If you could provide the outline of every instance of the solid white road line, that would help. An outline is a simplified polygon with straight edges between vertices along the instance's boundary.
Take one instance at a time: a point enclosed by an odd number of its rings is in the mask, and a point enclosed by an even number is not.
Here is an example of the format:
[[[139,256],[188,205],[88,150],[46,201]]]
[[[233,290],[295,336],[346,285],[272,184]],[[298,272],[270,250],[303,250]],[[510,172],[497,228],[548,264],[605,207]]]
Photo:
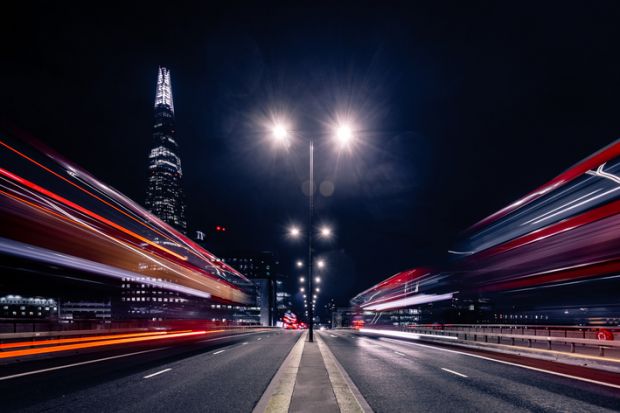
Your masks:
[[[242,345],[246,345],[249,343],[247,342],[243,342]]]
[[[220,337],[207,339],[198,341],[198,343],[223,340],[235,337],[239,337],[249,335],[262,334],[259,332],[253,332],[249,333],[243,333]]]
[[[442,368],[440,369],[450,373],[457,375],[461,377],[467,378],[468,376],[464,374],[448,369],[444,368]]]
[[[499,360],[488,357],[477,355],[455,350],[451,350],[427,345],[416,343],[394,340],[406,344],[429,348],[431,349],[448,352],[459,354],[503,364],[510,365],[522,368],[554,375],[581,381],[605,386],[620,389],[620,385],[609,383],[599,381],[557,372],[529,366],[516,363]]]
[[[338,337],[336,335],[332,334],[330,334],[330,336],[336,338],[334,337]]]
[[[333,354],[324,340],[322,334],[317,334],[317,343],[334,393],[341,412],[354,413],[373,413],[372,409],[362,395],[342,366]]]
[[[6,376],[0,377],[0,381],[5,380],[31,375],[52,371],[68,368],[76,366],[85,365],[104,361],[136,355],[155,351],[164,350],[170,347],[163,347],[155,349],[136,352],[119,355],[108,357],[98,359],[75,363],[59,366],[27,372]]]
[[[394,351],[394,353],[399,355],[402,356],[406,356],[405,354],[398,351]]]
[[[258,341],[262,340],[262,337],[258,337],[260,338],[257,338],[257,342]]]
[[[297,375],[305,343],[306,331],[303,331],[299,338],[271,380],[267,388],[254,408],[252,413],[288,413],[295,385]]]
[[[214,352],[213,355],[216,355],[224,352],[226,350],[221,350]]]
[[[168,371],[173,370],[170,368],[168,368],[157,372],[143,377],[145,379],[146,379],[159,375]]]

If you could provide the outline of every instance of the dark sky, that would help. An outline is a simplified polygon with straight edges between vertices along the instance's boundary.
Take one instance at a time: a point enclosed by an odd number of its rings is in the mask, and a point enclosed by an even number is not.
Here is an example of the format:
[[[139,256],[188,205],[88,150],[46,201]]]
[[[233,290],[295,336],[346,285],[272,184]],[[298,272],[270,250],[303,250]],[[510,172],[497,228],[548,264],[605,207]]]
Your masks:
[[[276,250],[282,257],[282,272],[293,275],[292,261],[303,253],[303,245],[292,245],[283,238],[288,222],[304,222],[306,211],[301,185],[306,178],[306,147],[299,141],[287,153],[268,144],[263,121],[271,113],[285,114],[300,136],[317,138],[316,180],[334,182],[333,196],[317,198],[317,220],[333,223],[338,239],[320,248],[332,264],[326,275],[325,298],[335,297],[343,304],[353,295],[399,270],[438,261],[459,233],[473,223],[513,201],[618,137],[620,130],[620,5],[616,2],[421,2],[286,2],[282,3],[229,1],[179,6],[150,2],[132,6],[112,2],[67,6],[58,1],[2,11],[1,114],[139,202],[144,201],[147,155],[151,145],[152,110],[158,64],[171,68],[181,158],[183,163],[190,227],[210,230],[216,225],[227,225],[231,243],[240,249]],[[351,154],[336,155],[330,143],[329,123],[346,112],[355,118],[359,143]]]

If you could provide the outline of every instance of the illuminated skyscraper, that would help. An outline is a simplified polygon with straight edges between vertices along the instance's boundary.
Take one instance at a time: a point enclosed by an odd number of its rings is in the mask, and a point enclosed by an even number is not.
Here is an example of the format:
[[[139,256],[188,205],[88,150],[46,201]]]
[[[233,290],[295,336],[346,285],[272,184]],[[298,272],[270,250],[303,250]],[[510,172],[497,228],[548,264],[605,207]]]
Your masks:
[[[183,232],[187,230],[187,223],[185,217],[185,206],[181,182],[182,174],[181,162],[178,154],[178,145],[175,139],[175,130],[174,109],[170,76],[170,71],[164,67],[159,67],[154,110],[153,147],[149,155],[149,162],[148,185],[145,205],[154,215]]]

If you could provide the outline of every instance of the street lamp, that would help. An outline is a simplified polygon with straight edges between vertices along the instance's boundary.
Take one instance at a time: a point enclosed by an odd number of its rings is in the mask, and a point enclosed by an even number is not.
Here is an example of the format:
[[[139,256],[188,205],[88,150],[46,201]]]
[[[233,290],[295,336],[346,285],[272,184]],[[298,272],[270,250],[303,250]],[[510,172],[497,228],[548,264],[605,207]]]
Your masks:
[[[332,229],[326,226],[322,226],[320,230],[320,235],[324,238],[330,238],[332,234]]]
[[[308,217],[308,269],[307,286],[310,293],[313,289],[313,249],[312,245],[314,205],[314,139],[308,139],[309,155],[309,166]],[[349,146],[354,137],[353,129],[350,124],[340,123],[334,130],[333,137],[342,149]],[[286,127],[283,124],[280,123],[273,125],[272,134],[275,140],[281,143],[287,143],[289,134]],[[312,308],[309,315],[309,342],[313,342],[314,318]],[[331,236],[332,230],[324,226],[321,230],[321,237],[326,238]],[[322,260],[318,263],[319,268],[323,268],[324,264]],[[303,265],[299,260],[296,266],[300,267]]]
[[[300,268],[303,266],[303,262],[300,260],[299,259],[296,263],[296,265],[299,269]]]
[[[335,137],[337,141],[341,147],[347,147],[353,139],[353,132],[351,126],[347,124],[340,124],[336,129]]]
[[[303,283],[305,280],[305,279],[303,276],[299,278],[299,281]]]
[[[318,277],[315,277],[315,281],[317,284],[321,282],[321,281],[320,277],[316,276]]]
[[[289,228],[289,235],[293,238],[299,238],[300,234],[301,236],[301,231],[298,227],[294,226],[293,226]]]
[[[325,267],[325,262],[323,260],[319,260],[317,263],[318,267],[322,269],[323,268]]]
[[[286,141],[288,137],[288,132],[284,126],[280,124],[278,124],[273,127],[273,135],[277,141],[282,142]]]

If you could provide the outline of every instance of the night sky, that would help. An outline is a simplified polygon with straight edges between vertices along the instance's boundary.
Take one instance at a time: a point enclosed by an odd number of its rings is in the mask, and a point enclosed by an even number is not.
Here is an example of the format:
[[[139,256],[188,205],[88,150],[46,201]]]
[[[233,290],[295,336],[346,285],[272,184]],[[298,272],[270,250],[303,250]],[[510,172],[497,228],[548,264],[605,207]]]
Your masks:
[[[281,3],[232,1],[181,7],[149,2],[139,5],[61,5],[60,1],[2,12],[1,114],[132,198],[144,202],[157,67],[161,64],[170,68],[190,227],[210,233],[215,225],[228,226],[229,244],[239,249],[277,250],[284,274],[294,276],[292,261],[303,254],[304,243],[292,243],[284,237],[287,225],[296,221],[304,226],[307,212],[301,183],[307,179],[307,149],[302,138],[316,138],[316,180],[334,183],[332,196],[318,196],[316,219],[334,225],[336,241],[317,247],[330,263],[323,296],[345,304],[351,296],[399,270],[438,262],[462,230],[542,184],[581,159],[615,140],[620,134],[620,2],[426,2],[417,6],[406,2],[287,2]],[[357,143],[351,153],[337,154],[329,138],[332,121],[347,116],[355,122]],[[287,151],[270,144],[265,122],[275,114],[287,119],[298,138]]]

